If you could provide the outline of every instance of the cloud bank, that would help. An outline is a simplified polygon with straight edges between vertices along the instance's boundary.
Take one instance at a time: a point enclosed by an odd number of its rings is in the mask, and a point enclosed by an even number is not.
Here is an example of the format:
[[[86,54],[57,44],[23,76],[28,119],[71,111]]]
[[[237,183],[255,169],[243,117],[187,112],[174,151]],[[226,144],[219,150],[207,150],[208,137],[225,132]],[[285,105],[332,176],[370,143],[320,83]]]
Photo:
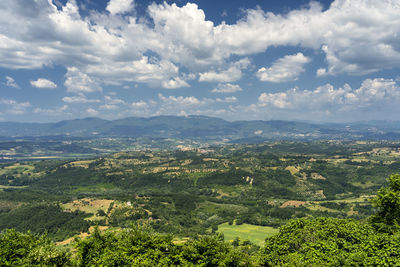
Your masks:
[[[69,71],[77,69],[91,80],[98,80],[99,84],[89,89],[88,84],[69,90],[90,92],[97,90],[106,80],[117,83],[125,81],[142,82],[165,88],[187,87],[188,83],[182,77],[183,68],[198,73],[200,82],[232,82],[240,79],[243,68],[229,62],[231,56],[247,56],[264,52],[271,46],[298,46],[319,51],[325,55],[327,66],[321,66],[320,74],[333,75],[344,72],[356,75],[370,73],[389,68],[400,66],[400,15],[400,2],[388,0],[377,1],[371,0],[336,0],[326,11],[316,2],[311,2],[309,6],[283,14],[276,15],[259,9],[247,10],[245,16],[234,24],[223,23],[216,25],[211,21],[207,21],[204,13],[195,3],[188,3],[182,6],[174,4],[152,4],[148,7],[149,23],[137,16],[134,10],[135,6],[133,0],[113,0],[107,3],[106,11],[93,11],[86,17],[82,17],[75,1],[71,0],[59,8],[47,0],[30,1],[14,0],[5,0],[0,2],[0,66],[13,69],[32,69],[59,64],[66,66]],[[307,62],[307,57],[301,54],[287,56],[275,62],[268,68],[262,67],[257,73],[260,79],[275,82],[294,80],[302,71],[302,66]],[[290,61],[297,67],[289,69]],[[146,53],[154,55],[149,58]]]

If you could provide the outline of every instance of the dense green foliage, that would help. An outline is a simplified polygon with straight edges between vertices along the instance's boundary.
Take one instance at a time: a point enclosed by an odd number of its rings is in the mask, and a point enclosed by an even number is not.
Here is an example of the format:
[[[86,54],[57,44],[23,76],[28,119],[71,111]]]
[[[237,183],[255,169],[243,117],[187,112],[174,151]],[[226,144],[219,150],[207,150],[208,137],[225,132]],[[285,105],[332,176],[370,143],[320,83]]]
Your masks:
[[[291,221],[286,225],[281,227],[278,234],[266,240],[265,247],[263,253],[263,264],[267,266],[287,265],[292,266],[363,266],[369,265],[376,266],[392,266],[400,264],[400,236],[396,235],[390,235],[376,231],[374,227],[368,223],[346,219],[326,218],[318,218],[314,219],[299,219]]]
[[[77,212],[64,212],[59,206],[50,204],[51,205],[44,204],[39,205],[28,205],[20,207],[9,212],[0,217],[0,229],[15,228],[16,230],[25,232],[29,230],[33,232],[41,234],[46,233],[52,238],[56,240],[62,240],[72,235],[75,235],[87,231],[89,227],[89,223],[83,219],[87,216],[84,213],[76,211]]]
[[[0,233],[0,266],[62,266],[69,265],[71,257],[68,253],[58,247],[49,239],[45,235],[40,236],[31,234],[29,233],[25,234],[17,232],[14,230],[8,230]]]
[[[186,237],[194,237],[227,222],[232,222],[277,227],[294,218],[311,217],[328,217],[362,219],[371,215],[374,211],[367,199],[371,197],[385,181],[384,177],[399,170],[399,142],[343,142],[333,141],[304,143],[286,142],[274,142],[255,145],[238,145],[210,146],[204,149],[146,150],[115,153],[107,156],[76,160],[46,160],[0,164],[0,230],[12,227],[22,231],[29,230],[35,233],[43,233],[39,222],[44,221],[50,237],[59,239],[71,236],[91,225],[126,227],[132,222],[149,224],[156,231]],[[116,205],[112,208],[73,209],[67,213],[64,206],[80,199],[93,200],[113,200]],[[80,140],[78,144],[112,148],[112,140]],[[49,214],[39,208],[48,203],[53,218],[47,223]],[[30,225],[23,225],[19,221],[32,215],[37,210]],[[34,151],[35,145],[18,143],[18,149],[28,148]],[[60,226],[59,234],[50,226],[51,221],[57,221]],[[125,144],[130,148],[129,140],[122,144],[117,139],[117,146]],[[58,222],[62,214],[67,219],[63,222]],[[85,215],[76,211],[85,211],[87,223],[83,220]],[[59,141],[47,146],[59,146]],[[5,148],[12,148],[11,144],[4,144]],[[93,214],[103,214],[94,219]],[[62,210],[53,208],[59,205]],[[78,225],[75,229],[69,225]]]
[[[278,234],[266,239],[265,245],[262,255],[262,263],[266,266],[287,265],[294,266],[400,266],[400,234],[398,224],[400,220],[400,174],[393,174],[388,178],[389,186],[380,188],[376,197],[372,200],[378,210],[370,219],[371,223],[365,220],[357,221],[346,219],[327,218],[305,219],[293,220],[281,227]]]
[[[133,228],[128,230],[124,230],[117,233],[109,232],[102,234],[96,229],[94,233],[87,239],[78,242],[77,247],[78,261],[80,266],[122,266],[131,264],[138,266],[154,266],[158,264],[163,265],[171,265],[178,262],[175,258],[176,250],[172,242],[172,237],[149,233],[136,228]]]
[[[153,233],[148,229],[142,228],[132,227],[118,232],[119,233],[109,232],[103,234],[96,230],[89,238],[77,242],[77,261],[80,266],[248,266],[251,264],[249,256],[225,242],[219,236],[205,236],[185,243],[181,245],[177,245],[172,242],[172,236]]]
[[[396,266],[400,265],[400,233],[397,226],[399,218],[398,210],[400,201],[399,189],[400,181],[400,175],[391,175],[389,179],[389,186],[381,188],[373,201],[378,208],[377,213],[368,220],[360,220],[329,218],[304,218],[291,220],[279,229],[278,233],[266,239],[264,247],[257,252],[248,244],[236,239],[231,244],[224,242],[222,236],[212,235],[199,236],[188,241],[176,243],[171,235],[160,234],[147,227],[131,226],[122,230],[101,232],[97,227],[87,239],[75,239],[75,257],[56,247],[47,237],[15,232],[15,230],[7,230],[0,234],[0,266],[28,265],[65,266],[69,265],[86,266]],[[383,225],[390,227],[391,231],[388,233]]]
[[[400,174],[393,174],[388,178],[389,185],[388,187],[384,187],[379,190],[376,197],[373,199],[373,203],[378,209],[377,213],[371,218],[374,223],[386,225],[398,228],[400,228]]]

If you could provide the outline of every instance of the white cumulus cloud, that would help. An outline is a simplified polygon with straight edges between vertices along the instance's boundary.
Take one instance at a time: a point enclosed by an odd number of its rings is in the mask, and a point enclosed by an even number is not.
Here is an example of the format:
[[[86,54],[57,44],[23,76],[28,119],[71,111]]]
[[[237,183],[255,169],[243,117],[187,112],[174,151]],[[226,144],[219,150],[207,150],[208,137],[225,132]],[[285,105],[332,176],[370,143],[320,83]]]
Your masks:
[[[52,116],[69,115],[73,115],[69,112],[67,112],[68,108],[69,108],[68,105],[62,105],[64,106],[53,108],[49,108],[51,109],[45,108],[36,108],[34,109],[34,113],[44,114],[44,115],[48,116]]]
[[[117,14],[129,12],[134,8],[134,1],[132,0],[110,0],[107,5],[106,10],[110,12],[112,14]]]
[[[107,104],[114,105],[124,105],[127,103],[123,100],[118,98],[114,98],[110,96],[106,95],[105,97],[104,95],[104,99]]]
[[[298,53],[294,55],[288,55],[273,62],[272,66],[268,68],[262,67],[257,72],[257,76],[261,81],[265,81],[277,83],[297,80],[300,74],[305,71],[304,66],[305,64],[310,62],[310,58],[306,57],[302,53]]]
[[[43,78],[39,78],[35,81],[30,81],[30,83],[33,87],[40,88],[52,89],[57,88],[57,85],[53,82],[47,79]]]
[[[97,99],[88,99],[84,96],[83,95],[79,95],[77,96],[70,96],[72,97],[67,96],[62,98],[62,101],[68,103],[80,104],[87,103],[97,103],[101,101]]]
[[[317,78],[318,77],[322,77],[327,75],[327,70],[324,68],[319,68],[316,73]]]
[[[31,107],[31,103],[27,101],[25,102],[18,102],[14,100],[10,99],[8,99],[0,98],[0,105],[2,105],[6,106],[5,113],[13,115],[20,115],[25,114],[28,108]]]
[[[238,101],[238,100],[235,96],[231,96],[229,97],[221,98],[217,98],[216,101],[218,102],[233,103]]]
[[[158,96],[161,101],[169,105],[189,106],[193,106],[202,105],[206,103],[203,101],[201,101],[197,98],[193,96],[186,97],[180,96],[177,97],[173,96],[166,97],[161,94],[158,95]]]
[[[258,98],[258,106],[266,108],[271,112],[280,112],[280,114],[285,114],[294,118],[309,118],[311,114],[317,114],[318,120],[327,114],[344,116],[343,119],[356,117],[360,119],[367,119],[370,114],[383,111],[387,114],[392,114],[393,119],[400,110],[398,104],[400,100],[400,87],[398,83],[391,79],[375,78],[377,79],[368,79],[364,80],[359,88],[352,89],[347,83],[342,87],[336,88],[328,83],[313,90],[300,90],[296,88],[291,89],[284,92],[272,93],[262,93]]]
[[[199,80],[201,82],[219,82],[224,83],[233,82],[241,79],[242,75],[242,69],[246,69],[250,64],[250,61],[247,57],[236,62],[232,63],[230,67],[226,70],[224,70],[219,72],[211,71],[198,74],[200,75]]]
[[[86,111],[86,115],[91,116],[96,116],[100,113],[98,111],[92,108],[88,108]]]
[[[141,100],[141,101],[131,103],[131,106],[136,109],[140,109],[147,108],[149,106],[148,103],[144,102],[146,101]]]
[[[222,71],[218,73],[214,71],[207,72],[203,73],[200,73],[199,81],[202,82],[233,82],[238,80],[242,77],[242,73],[241,70],[236,67],[230,67],[229,69]]]
[[[12,77],[8,76],[4,77],[6,78],[6,84],[8,87],[19,88],[18,84],[16,82]]]
[[[178,77],[174,78],[169,80],[170,81],[165,81],[162,83],[162,87],[165,88],[170,89],[174,89],[184,87],[190,87],[190,85],[185,81]]]
[[[102,105],[98,108],[105,110],[116,110],[120,108],[118,105],[109,104],[106,104]]]
[[[339,74],[362,75],[382,70],[400,67],[400,2],[396,0],[335,0],[326,10],[317,2],[312,1],[309,5],[283,14],[276,14],[264,11],[260,8],[246,10],[239,20],[230,24],[224,22],[217,24],[209,20],[203,10],[193,2],[180,6],[166,2],[148,5],[147,14],[140,16],[136,14],[133,0],[110,0],[105,10],[93,10],[83,17],[75,0],[56,6],[53,1],[43,0],[30,1],[2,0],[0,4],[0,67],[8,69],[40,69],[44,66],[61,65],[68,70],[65,84],[69,92],[86,93],[100,90],[104,84],[144,83],[154,87],[176,88],[190,85],[182,70],[195,74],[199,81],[225,83],[237,81],[242,78],[245,67],[236,66],[232,61],[266,52],[271,47],[292,46],[321,53],[325,56],[326,66],[321,66],[318,76]],[[269,68],[265,67],[259,71],[260,78],[276,81],[295,80],[302,71],[297,61],[298,70],[282,68],[282,62],[275,62]]]
[[[97,91],[101,91],[102,88],[99,85],[97,81],[85,73],[81,72],[78,68],[74,67],[71,67],[67,69],[67,73],[65,75],[66,79],[64,83],[65,88],[66,87],[68,92],[77,93],[91,93]]]
[[[224,84],[218,84],[217,87],[213,88],[211,91],[211,92],[216,93],[232,93],[240,91],[242,91],[242,88],[238,85],[236,84],[226,83]]]

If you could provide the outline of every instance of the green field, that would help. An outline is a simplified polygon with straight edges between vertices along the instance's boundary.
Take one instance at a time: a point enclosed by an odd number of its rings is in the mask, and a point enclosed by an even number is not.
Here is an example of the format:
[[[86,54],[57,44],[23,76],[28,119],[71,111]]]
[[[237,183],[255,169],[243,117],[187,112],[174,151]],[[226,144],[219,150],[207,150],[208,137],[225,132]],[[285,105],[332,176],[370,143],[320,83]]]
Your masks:
[[[23,189],[27,187],[25,186],[10,186],[0,185],[0,191],[3,191],[5,189]]]
[[[242,240],[248,240],[255,244],[259,246],[263,245],[266,237],[272,236],[274,234],[278,232],[278,229],[272,227],[266,226],[260,226],[247,224],[235,225],[230,225],[227,223],[223,223],[218,226],[218,232],[223,233],[226,241],[233,241],[237,236]]]

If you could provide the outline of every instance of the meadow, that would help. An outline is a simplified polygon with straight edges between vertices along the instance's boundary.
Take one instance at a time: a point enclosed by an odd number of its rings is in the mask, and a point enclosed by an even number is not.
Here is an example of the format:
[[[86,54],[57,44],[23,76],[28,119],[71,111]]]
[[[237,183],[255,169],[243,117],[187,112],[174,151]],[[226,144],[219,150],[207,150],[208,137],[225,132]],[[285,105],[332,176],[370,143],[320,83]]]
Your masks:
[[[267,226],[262,226],[246,224],[237,225],[235,224],[229,225],[229,223],[224,223],[219,225],[218,226],[218,232],[223,234],[225,241],[232,242],[238,238],[243,241],[247,240],[256,245],[262,247],[264,244],[266,238],[271,236],[277,233],[279,229]]]

